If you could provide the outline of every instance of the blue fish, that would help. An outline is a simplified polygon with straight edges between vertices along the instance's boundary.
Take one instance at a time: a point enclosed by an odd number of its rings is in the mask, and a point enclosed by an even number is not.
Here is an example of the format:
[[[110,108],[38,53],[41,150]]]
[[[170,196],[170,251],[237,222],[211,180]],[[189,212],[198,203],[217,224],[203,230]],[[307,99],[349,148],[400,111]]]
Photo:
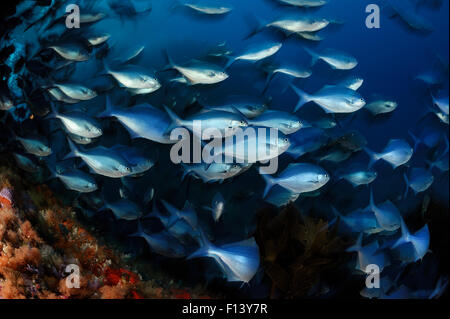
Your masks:
[[[64,184],[67,189],[75,191],[82,193],[90,193],[95,191],[99,188],[94,178],[90,175],[80,170],[76,169],[68,169],[58,173],[58,170],[54,170],[50,165],[47,166],[52,174],[51,177],[53,178],[57,178]]]
[[[334,214],[338,217],[340,221],[344,223],[352,233],[361,233],[374,234],[383,231],[378,222],[373,212],[365,212],[362,210],[358,210],[345,215],[343,215],[332,205],[332,210]]]
[[[394,169],[409,162],[412,156],[414,151],[412,147],[405,141],[401,139],[392,139],[384,149],[381,153],[376,153],[372,151],[368,148],[364,148],[365,152],[370,156],[369,168],[373,166],[375,163],[381,159],[391,164]]]
[[[392,202],[388,200],[377,206],[374,201],[373,191],[371,188],[370,193],[370,204],[366,209],[374,213],[378,223],[382,229],[387,230],[385,231],[391,232],[396,230],[400,228],[402,219],[401,215],[398,209]]]
[[[401,237],[393,244],[391,248],[393,249],[400,248],[398,249],[408,248],[404,246],[410,246],[413,250],[413,254],[411,257],[414,262],[420,260],[425,256],[429,249],[430,239],[430,233],[427,225],[424,226],[414,234],[411,234],[403,219],[401,221]]]
[[[201,247],[194,253],[188,256],[188,259],[207,257],[213,258],[217,263],[226,277],[227,281],[232,282],[239,282],[248,283],[255,275],[260,265],[259,248],[254,238],[248,239],[243,241],[220,246],[216,246],[211,243],[201,231]]]
[[[340,174],[339,174],[337,178],[338,180],[343,179],[349,182],[355,188],[362,185],[368,185],[374,181],[377,178],[378,174],[375,170],[371,169],[364,169],[360,167],[358,166],[360,165],[356,165]]]
[[[408,174],[404,172],[404,178],[406,186],[405,192],[403,198],[406,198],[410,187],[413,190],[415,195],[419,193],[424,192],[430,188],[434,181],[434,176],[430,171],[423,168],[412,168]]]
[[[138,229],[136,233],[129,236],[132,237],[137,237],[144,238],[147,243],[153,252],[166,257],[175,258],[182,258],[187,256],[187,252],[186,249],[180,242],[165,231],[159,233],[151,234],[147,234],[142,227],[142,226],[139,220],[138,225]]]
[[[143,104],[124,109],[117,108],[112,105],[109,96],[106,97],[106,110],[98,115],[99,118],[114,117],[127,129],[133,139],[142,138],[164,144],[172,144],[177,141],[171,141],[167,131],[172,123],[172,122],[166,113],[148,104]]]
[[[138,220],[142,217],[143,213],[140,207],[135,203],[125,198],[123,198],[113,202],[109,202],[104,199],[104,206],[99,211],[107,210],[107,209],[111,210],[116,218],[119,219],[130,221]]]
[[[27,153],[32,154],[36,156],[46,157],[52,154],[52,150],[50,146],[47,138],[43,136],[34,134],[35,135],[28,135],[23,137],[15,136],[16,140],[20,142],[23,147],[27,152]]]
[[[16,162],[21,169],[27,172],[31,173],[35,173],[39,172],[40,168],[37,164],[35,164],[33,160],[32,160],[28,157],[17,153],[13,153],[14,159],[15,157]]]
[[[305,128],[300,131],[289,136],[291,143],[289,148],[286,153],[296,159],[308,153],[315,152],[328,143],[329,139],[324,130],[317,128],[310,127],[312,128]]]
[[[165,226],[169,227],[173,224],[178,220],[183,220],[187,222],[193,229],[196,229],[198,225],[198,220],[197,213],[189,202],[186,202],[184,207],[181,211],[167,202],[163,200],[162,201],[162,202],[164,206],[169,213],[171,217],[169,220],[171,221],[169,225]]]
[[[329,182],[330,176],[324,169],[318,166],[310,164],[294,163],[296,164],[290,164],[277,178],[263,174],[262,176],[266,182],[266,187],[264,191],[263,198],[265,198],[270,190],[275,185],[279,185],[288,190],[294,193],[299,193],[297,194],[312,192],[319,189]]]
[[[383,251],[379,251],[380,246],[376,240],[365,246],[362,245],[363,234],[361,233],[355,245],[350,247],[345,251],[350,252],[357,252],[358,254],[357,263],[355,268],[360,271],[366,273],[366,270],[369,265],[377,265],[381,272],[385,267],[389,265],[389,260],[387,256]]]
[[[119,178],[131,175],[132,171],[128,162],[117,152],[112,149],[108,149],[104,147],[98,147],[83,151],[78,149],[71,140],[68,140],[71,151],[64,159],[79,157],[97,174],[113,178]]]

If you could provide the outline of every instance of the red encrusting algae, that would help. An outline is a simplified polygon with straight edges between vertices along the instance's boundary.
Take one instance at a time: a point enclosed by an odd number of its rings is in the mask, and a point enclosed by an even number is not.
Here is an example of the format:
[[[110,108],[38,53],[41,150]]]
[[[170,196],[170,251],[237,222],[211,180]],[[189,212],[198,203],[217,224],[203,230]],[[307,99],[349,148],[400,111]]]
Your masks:
[[[69,208],[63,207],[47,186],[29,186],[20,178],[0,167],[0,299],[47,298],[51,299],[90,298],[114,299],[119,298],[141,299],[148,298],[178,298],[182,299],[201,298],[198,294],[181,288],[172,283],[160,288],[161,280],[143,280],[141,274],[127,266],[123,255],[100,243],[94,234],[88,230],[78,221],[74,212]],[[69,274],[65,272],[67,265],[79,266],[80,288],[71,288],[66,281]],[[147,278],[152,278],[151,274],[145,274]]]

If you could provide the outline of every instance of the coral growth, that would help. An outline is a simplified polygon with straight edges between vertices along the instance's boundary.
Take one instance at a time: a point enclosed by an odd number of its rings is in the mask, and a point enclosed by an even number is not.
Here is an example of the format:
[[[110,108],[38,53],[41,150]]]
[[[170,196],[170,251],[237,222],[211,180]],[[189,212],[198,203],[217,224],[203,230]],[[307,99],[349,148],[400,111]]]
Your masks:
[[[123,298],[189,298],[200,297],[195,293],[169,283],[163,289],[160,282],[143,280],[143,276],[126,265],[125,256],[100,243],[92,231],[86,229],[76,218],[75,213],[61,205],[46,186],[31,186],[9,171],[0,167],[0,299],[39,298],[63,299],[70,298],[104,298],[108,299]],[[76,264],[80,270],[80,288],[72,288],[66,284],[67,276],[66,265]],[[151,278],[151,274],[145,274],[146,278]]]

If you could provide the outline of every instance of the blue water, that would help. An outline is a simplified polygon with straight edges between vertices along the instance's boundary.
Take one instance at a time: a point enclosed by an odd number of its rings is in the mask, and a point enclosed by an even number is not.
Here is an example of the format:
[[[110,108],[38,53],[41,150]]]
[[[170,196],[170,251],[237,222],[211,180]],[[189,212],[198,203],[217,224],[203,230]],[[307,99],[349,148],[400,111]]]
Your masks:
[[[395,100],[399,105],[393,114],[375,119],[364,110],[359,111],[350,121],[348,117],[337,117],[343,128],[330,129],[330,134],[337,136],[355,129],[366,137],[370,150],[381,151],[391,139],[403,139],[414,145],[407,131],[420,135],[430,127],[442,134],[437,150],[444,151],[443,137],[448,135],[448,126],[428,111],[431,104],[429,90],[425,84],[417,80],[416,76],[435,67],[437,58],[441,57],[448,62],[449,48],[449,2],[445,0],[438,10],[420,6],[420,15],[433,25],[434,31],[428,34],[414,32],[398,19],[390,19],[383,11],[380,29],[368,29],[365,25],[367,14],[364,9],[370,2],[383,6],[383,1],[345,0],[331,0],[324,7],[310,11],[315,15],[339,21],[324,32],[324,40],[316,43],[291,37],[285,40],[281,51],[271,61],[288,61],[306,67],[310,66],[311,58],[302,48],[307,46],[319,52],[326,48],[341,50],[355,56],[360,64],[352,71],[336,71],[320,61],[312,68],[313,74],[310,78],[296,81],[296,85],[309,93],[313,93],[325,85],[335,83],[349,75],[357,75],[365,80],[359,92],[368,102],[379,96]],[[181,63],[204,56],[217,45],[223,43],[237,55],[249,45],[269,38],[280,39],[280,35],[271,31],[265,31],[248,40],[243,40],[250,32],[255,19],[267,23],[293,8],[276,5],[276,1],[262,0],[227,0],[235,7],[232,12],[222,17],[205,17],[186,8],[173,8],[173,1],[153,1],[151,15],[123,21],[111,16],[93,26],[93,30],[110,33],[111,56],[121,56],[133,48],[146,47],[139,61],[140,65],[156,70],[163,70],[167,63],[163,53],[166,49],[174,61]],[[208,205],[215,192],[221,191],[228,199],[240,191],[253,194],[250,201],[230,203],[221,225],[216,227],[215,236],[219,242],[237,241],[252,233],[255,226],[255,212],[266,204],[261,198],[265,183],[254,170],[222,185],[205,185],[199,181],[180,184],[180,169],[169,162],[166,148],[161,148],[158,168],[141,185],[154,187],[157,195],[181,207],[186,199],[198,206]],[[184,105],[196,94],[200,94],[205,101],[216,102],[229,95],[259,95],[265,80],[256,66],[245,62],[237,62],[229,69],[230,79],[218,85],[189,89],[182,86],[167,86],[152,95],[137,98],[153,105],[160,105],[177,100],[175,110],[181,115]],[[367,206],[369,198],[368,188],[353,189],[349,184],[332,182],[320,197],[301,198],[295,203],[303,213],[331,219],[330,202],[348,211]],[[378,178],[372,185],[377,203],[389,199],[398,206],[404,216],[412,214],[423,204],[423,195],[401,199],[405,185],[403,178],[405,166],[394,170],[387,163],[377,163]],[[266,95],[272,98],[272,108],[291,112],[299,99],[293,91],[286,88],[289,83],[285,76],[276,75]],[[433,201],[448,210],[449,174],[434,170],[435,181],[428,194]],[[98,74],[103,65],[94,60],[79,64],[72,79],[83,83]],[[332,173],[353,163],[368,163],[369,157],[363,152],[359,152],[343,164],[322,164]],[[424,167],[431,151],[421,145],[408,165]],[[123,130],[103,140],[106,144],[128,141]],[[317,112],[317,105],[307,104],[298,115]],[[30,40],[33,36],[16,34],[22,40]],[[448,96],[448,81],[442,89]],[[252,292],[256,297],[261,294],[256,287]],[[97,8],[107,7],[104,0]],[[289,160],[284,157],[280,160],[284,165]],[[84,10],[82,1],[79,9]]]

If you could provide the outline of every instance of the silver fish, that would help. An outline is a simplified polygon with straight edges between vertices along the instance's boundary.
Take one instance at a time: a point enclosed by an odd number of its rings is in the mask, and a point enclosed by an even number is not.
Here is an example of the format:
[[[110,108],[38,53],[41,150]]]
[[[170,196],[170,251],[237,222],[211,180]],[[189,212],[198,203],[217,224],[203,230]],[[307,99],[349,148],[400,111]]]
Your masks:
[[[392,202],[388,200],[380,204],[376,205],[374,201],[373,191],[371,188],[370,193],[370,203],[366,210],[371,211],[375,214],[377,221],[381,228],[387,231],[394,231],[400,228],[402,218],[400,213],[398,209]]]
[[[19,141],[27,152],[34,155],[39,156],[45,157],[50,155],[52,154],[52,150],[47,139],[45,137],[37,135],[29,135],[24,137],[16,136],[17,141]]]
[[[215,129],[219,130],[223,137],[233,135],[237,128],[242,128],[247,127],[248,123],[240,116],[238,114],[220,111],[211,111],[203,113],[198,114],[190,117],[185,120],[180,119],[174,112],[169,109],[170,108],[165,107],[167,113],[174,123],[172,127],[184,127],[192,131],[194,130],[194,125],[196,121],[201,124],[202,132],[203,134],[203,130],[211,129]]]
[[[326,86],[313,95],[309,95],[291,84],[292,89],[296,92],[300,99],[294,110],[296,112],[305,104],[311,101],[321,106],[324,111],[328,113],[352,113],[357,111],[364,107],[366,103],[359,93],[348,88],[336,86]]]
[[[406,141],[399,139],[392,139],[381,153],[376,153],[367,148],[363,148],[369,156],[370,160],[369,167],[370,167],[379,160],[381,159],[391,164],[394,169],[409,162],[413,154],[413,149]]]
[[[104,199],[104,206],[100,210],[100,211],[108,209],[111,210],[116,218],[124,220],[131,221],[137,220],[142,217],[143,213],[139,206],[135,203],[127,199],[121,199],[113,202],[109,202]]]
[[[152,93],[156,91],[161,88],[161,85],[157,78],[152,74],[140,67],[127,65],[126,67],[115,70],[110,69],[105,63],[106,72],[112,76],[124,87],[132,90],[136,93],[143,94],[147,94]]]
[[[351,76],[339,82],[337,85],[346,87],[355,91],[356,91],[363,85],[364,81],[365,80],[361,78],[356,76]]]
[[[321,30],[327,27],[331,23],[327,19],[310,17],[303,15],[297,15],[290,14],[276,20],[267,24],[266,27],[274,27],[280,29],[285,32],[289,34],[295,33],[312,32],[316,32]]]
[[[394,101],[384,100],[377,100],[368,104],[364,107],[368,110],[374,115],[384,114],[393,112],[398,106],[398,103]]]
[[[338,179],[344,179],[353,185],[353,187],[357,187],[363,185],[367,185],[371,183],[376,179],[378,175],[376,171],[371,169],[363,169],[358,167],[354,167],[343,173],[338,176]]]
[[[147,234],[143,229],[140,222],[138,222],[138,231],[130,237],[139,237],[144,238],[147,243],[152,251],[163,256],[174,258],[184,258],[187,254],[185,247],[176,239],[167,232],[165,231],[159,233],[153,234]]]
[[[312,65],[314,65],[318,60],[322,60],[329,64],[332,68],[340,70],[350,70],[354,68],[359,64],[356,58],[344,52],[339,51],[331,49],[326,49],[320,53],[317,53],[305,47],[305,51],[309,53],[312,57]]]
[[[230,77],[224,70],[217,66],[209,63],[196,60],[192,60],[186,64],[180,65],[177,64],[172,61],[169,55],[166,56],[169,62],[168,68],[177,70],[179,72],[188,80],[190,85],[196,85],[201,84],[205,85],[216,84],[224,81]]]
[[[235,113],[244,115],[246,118],[251,119],[259,116],[267,110],[269,101],[264,101],[260,99],[247,96],[233,96],[228,101],[223,104],[218,105],[214,104],[205,106],[204,111],[214,110]]]
[[[59,54],[62,57],[67,60],[79,62],[85,61],[89,60],[90,56],[89,52],[86,49],[79,45],[75,44],[62,44],[58,45],[54,45],[49,47]]]
[[[183,5],[201,13],[212,15],[220,15],[228,13],[232,11],[233,7],[228,5],[228,6],[224,4],[224,3],[220,1],[216,1],[208,0],[209,1],[201,0],[202,1],[197,0],[195,1],[185,1],[184,0]]]
[[[246,49],[241,55],[234,57],[229,57],[229,61],[226,66],[225,69],[229,68],[233,63],[239,60],[245,61],[254,62],[260,61],[276,54],[282,47],[282,43],[278,42],[263,42],[265,43],[253,45]]]
[[[111,35],[106,33],[107,34],[104,34],[93,36],[88,37],[87,40],[92,46],[97,46],[104,43],[110,39]]]
[[[242,135],[227,137],[220,147],[215,147],[213,155],[208,153],[208,155],[204,160],[208,162],[217,161],[221,161],[223,156],[228,160],[233,159],[239,162],[250,163],[269,161],[283,154],[290,146],[290,141],[288,137],[277,130],[275,135],[268,128],[252,127],[250,131],[244,130]]]
[[[64,184],[67,189],[75,191],[81,193],[90,193],[95,191],[99,188],[94,178],[90,175],[84,172],[77,169],[69,169],[62,172],[58,172],[57,170],[53,170],[49,165],[49,168],[52,174],[51,177],[53,178],[57,178]]]
[[[280,131],[286,135],[292,134],[304,127],[304,125],[297,116],[290,113],[279,111],[267,111],[260,116],[252,120],[248,120],[248,124],[252,126],[267,127],[276,129]]]
[[[259,248],[254,238],[249,239],[244,241],[220,246],[216,246],[209,242],[205,235],[201,232],[200,248],[188,257],[188,259],[207,257],[213,258],[217,263],[226,276],[227,281],[232,282],[241,282],[248,283],[255,275],[259,267],[260,262],[259,253]]]
[[[132,170],[130,166],[127,162],[120,154],[113,150],[102,147],[98,147],[83,151],[79,150],[70,139],[68,141],[71,151],[64,159],[79,157],[96,173],[103,176],[114,178],[119,178],[131,175],[132,174]]]
[[[315,191],[323,187],[330,179],[329,174],[321,167],[315,165],[303,163],[298,163],[294,164],[291,164],[276,178],[266,175],[262,175],[267,184],[264,193],[263,198],[265,198],[273,186],[278,185],[295,193],[306,193]]]
[[[78,100],[71,98],[65,94],[59,89],[55,87],[51,87],[53,88],[48,88],[48,91],[57,101],[62,102],[68,104],[75,104],[80,102],[80,100]]]
[[[59,119],[62,123],[67,131],[75,135],[80,136],[86,138],[95,138],[100,137],[103,133],[102,129],[99,123],[95,120],[89,117],[89,116],[82,112],[75,111],[64,114],[61,114],[57,112],[52,103],[50,103],[52,111],[52,113],[46,117],[50,119],[53,118]]]
[[[14,106],[13,103],[10,98],[7,97],[2,94],[1,96],[0,94],[0,110],[3,111],[7,111],[11,109]]]
[[[97,116],[101,118],[108,117],[115,117],[129,132],[132,138],[143,138],[163,144],[172,144],[176,141],[171,141],[169,136],[166,133],[172,122],[168,116],[162,111],[148,104],[144,104],[125,109],[119,109],[112,105],[109,95],[106,99],[106,110]]]
[[[16,162],[21,169],[27,172],[32,173],[36,173],[40,170],[39,166],[32,161],[29,157],[17,153],[13,153],[14,159],[15,157]]]
[[[90,100],[96,97],[98,95],[95,91],[88,88],[84,86],[76,84],[59,84],[55,83],[53,86],[57,88],[67,96],[72,99],[81,101],[85,101]]]
[[[406,185],[406,189],[403,198],[406,198],[410,187],[413,190],[415,195],[416,195],[429,189],[434,182],[434,178],[433,174],[429,171],[423,168],[417,168],[415,167],[410,170],[408,174],[404,172],[404,178]]]
[[[326,0],[276,0],[281,3],[298,7],[306,7],[304,8],[313,7],[317,7],[325,5],[328,1]]]
[[[201,179],[205,183],[213,183],[218,182],[220,183],[227,179],[233,178],[239,174],[244,168],[237,164],[215,163],[209,165],[202,163],[204,164],[183,165],[184,170],[183,179],[188,175],[192,175],[197,178]]]

